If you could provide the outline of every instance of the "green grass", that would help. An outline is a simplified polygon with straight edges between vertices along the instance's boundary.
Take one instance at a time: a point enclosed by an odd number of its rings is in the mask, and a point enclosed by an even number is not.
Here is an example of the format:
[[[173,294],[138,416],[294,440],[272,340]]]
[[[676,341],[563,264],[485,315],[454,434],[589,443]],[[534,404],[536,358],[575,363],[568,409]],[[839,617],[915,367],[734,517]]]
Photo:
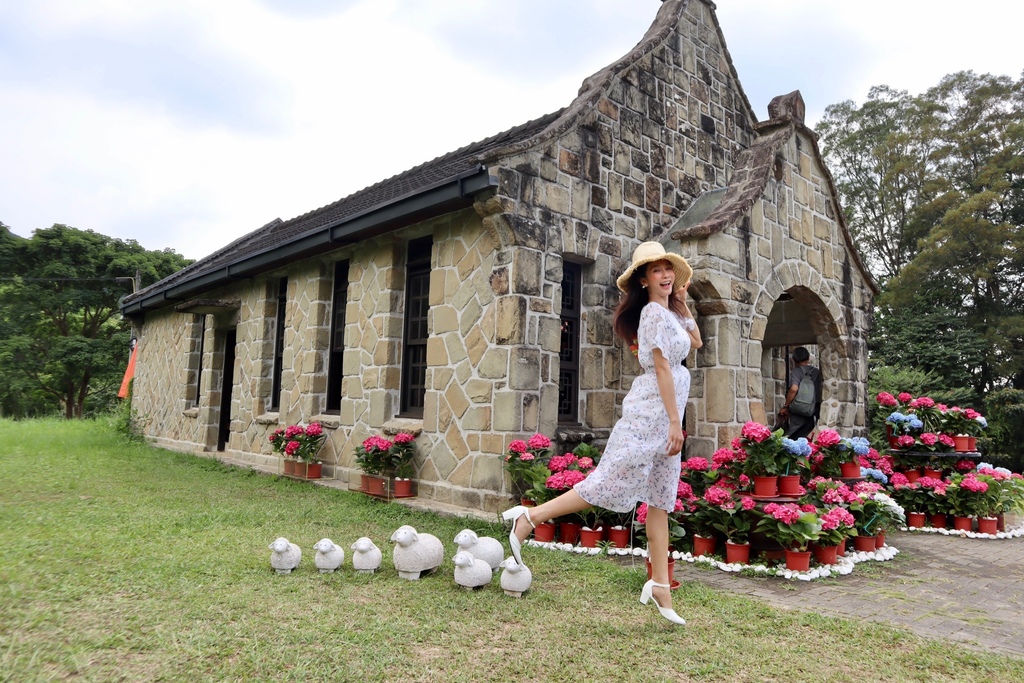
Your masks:
[[[675,596],[677,609],[690,623],[676,630],[636,601],[645,578],[642,571],[604,559],[527,549],[535,589],[519,601],[504,595],[495,583],[479,592],[467,592],[454,585],[451,538],[463,527],[498,536],[498,526],[419,513],[358,495],[231,468],[213,461],[124,442],[102,422],[0,422],[0,680],[163,681],[183,680],[492,681],[757,681],[769,680],[1006,681],[1024,680],[1024,660],[978,653],[878,625],[774,610],[758,602],[685,581]],[[390,532],[404,523],[438,536],[446,545],[446,563],[437,574],[417,582],[401,581],[390,564]],[[375,576],[356,576],[349,561],[340,573],[321,575],[314,569],[312,544],[326,535],[346,548],[363,534],[372,537],[385,553],[384,568]],[[270,570],[268,543],[281,534],[302,546],[304,557],[298,572],[281,577]]]

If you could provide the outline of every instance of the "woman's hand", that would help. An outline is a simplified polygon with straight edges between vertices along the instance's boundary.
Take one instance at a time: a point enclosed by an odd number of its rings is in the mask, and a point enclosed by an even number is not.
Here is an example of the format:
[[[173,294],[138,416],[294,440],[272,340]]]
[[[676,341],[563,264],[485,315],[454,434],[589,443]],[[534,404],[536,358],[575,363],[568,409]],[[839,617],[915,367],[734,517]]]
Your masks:
[[[679,423],[673,422],[670,426],[668,441],[668,449],[667,456],[673,456],[679,454],[682,450],[684,439],[682,428]]]

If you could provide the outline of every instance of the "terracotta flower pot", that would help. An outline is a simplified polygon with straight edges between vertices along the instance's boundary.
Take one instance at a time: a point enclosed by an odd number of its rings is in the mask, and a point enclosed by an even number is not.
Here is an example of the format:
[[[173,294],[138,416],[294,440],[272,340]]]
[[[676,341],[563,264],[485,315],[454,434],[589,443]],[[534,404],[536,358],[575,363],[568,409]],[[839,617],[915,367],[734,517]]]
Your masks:
[[[604,531],[602,526],[597,529],[592,529],[586,528],[580,529],[579,534],[580,545],[583,547],[594,548],[602,540]]]
[[[800,475],[780,475],[777,480],[777,492],[779,496],[792,497],[797,497],[801,496]]]
[[[716,545],[716,539],[713,537],[704,537],[693,534],[693,540],[694,546],[693,555],[695,556],[709,555],[714,554]]]
[[[580,532],[582,524],[574,522],[559,522],[557,526],[559,539],[560,543],[568,543],[575,546],[580,540]]]
[[[995,534],[998,532],[998,519],[995,517],[980,517],[978,520],[978,533]]]
[[[727,540],[725,543],[726,562],[732,564],[741,564],[745,565],[749,563],[751,547],[749,543],[741,544],[736,544]]]
[[[925,513],[917,512],[909,512],[907,515],[907,526],[913,528],[922,528],[925,524],[926,517]]]
[[[618,548],[626,548],[630,546],[630,530],[625,527],[617,528],[613,527],[608,530],[609,536],[609,540],[612,545]]]
[[[937,513],[929,515],[929,523],[931,527],[936,528],[946,528],[948,523],[947,516],[945,513]]]
[[[396,498],[402,498],[413,497],[412,486],[412,479],[408,478],[395,478],[393,485],[393,493]]]
[[[670,580],[670,589],[674,590],[680,587],[680,582],[674,579],[674,575],[675,559],[669,556],[668,561],[668,573]],[[653,569],[649,558],[645,560],[648,581],[653,579]]]
[[[534,531],[534,539],[539,542],[549,542],[554,540],[555,534],[555,524],[550,522],[546,522],[537,525]]]
[[[953,520],[953,529],[956,530],[973,531],[973,518],[971,517],[954,515]]]
[[[924,466],[923,471],[923,476],[932,478],[937,479],[942,479],[942,470],[938,470]]]
[[[885,546],[886,536],[884,530],[876,534],[876,539],[875,548],[877,549],[881,548]]]
[[[760,497],[768,498],[769,497],[775,497],[778,493],[778,476],[754,476],[754,495]]]
[[[849,540],[845,537],[837,547],[837,557],[844,557],[846,554],[847,540]]]
[[[968,439],[968,452],[977,452],[976,438],[977,437],[971,436]]]
[[[785,558],[786,568],[795,571],[805,571],[809,570],[811,554],[811,551],[798,551],[785,549]]]
[[[857,552],[873,552],[876,548],[876,536],[853,536],[854,548]]]
[[[912,483],[916,481],[920,478],[920,471],[917,469],[912,469],[905,472],[904,473],[908,480],[908,482]]]
[[[291,458],[284,458],[283,463],[283,473],[288,476],[293,476],[295,473],[295,469],[296,461]]]
[[[813,549],[814,558],[819,564],[828,565],[833,565],[837,563],[839,545],[825,546],[818,545]]]
[[[954,447],[956,452],[970,452],[969,439],[970,437],[966,435],[956,435],[953,437],[954,441]]]
[[[859,478],[861,475],[861,470],[859,462],[847,462],[840,464],[841,476],[843,478]]]

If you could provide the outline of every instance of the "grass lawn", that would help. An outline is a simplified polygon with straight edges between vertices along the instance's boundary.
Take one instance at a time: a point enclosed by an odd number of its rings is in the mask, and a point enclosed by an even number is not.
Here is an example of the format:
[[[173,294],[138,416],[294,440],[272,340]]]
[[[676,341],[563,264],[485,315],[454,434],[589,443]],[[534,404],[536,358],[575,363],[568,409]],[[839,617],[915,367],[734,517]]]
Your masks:
[[[103,422],[0,422],[0,680],[162,681],[185,680],[482,681],[1024,681],[1024,660],[976,653],[875,624],[776,611],[757,602],[685,581],[675,596],[677,610],[690,622],[676,629],[638,601],[644,569],[621,566],[609,560],[527,549],[535,585],[524,599],[508,598],[495,583],[479,592],[466,592],[453,583],[453,538],[462,527],[502,538],[499,526],[476,521],[446,519],[344,492],[228,467],[210,460],[127,443]],[[415,582],[400,580],[390,563],[390,533],[402,523],[436,535],[446,544],[446,562],[436,575]],[[351,568],[351,542],[366,534],[385,552],[383,569],[373,576],[357,576]],[[303,562],[294,574],[278,576],[270,568],[268,542],[282,535],[303,547]],[[313,543],[328,536],[346,549],[346,566],[336,574],[320,575],[313,566]]]

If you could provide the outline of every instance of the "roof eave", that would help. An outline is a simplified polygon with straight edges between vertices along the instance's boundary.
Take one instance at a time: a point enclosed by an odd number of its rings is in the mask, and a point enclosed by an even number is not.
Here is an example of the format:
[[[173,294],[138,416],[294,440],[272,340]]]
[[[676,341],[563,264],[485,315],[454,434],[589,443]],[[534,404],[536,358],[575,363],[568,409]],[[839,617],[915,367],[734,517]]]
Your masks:
[[[137,316],[241,279],[249,278],[288,262],[328,251],[439,215],[471,206],[477,194],[497,186],[498,180],[482,164],[475,169],[337,221],[329,222],[282,244],[248,256],[216,269],[198,274],[183,282],[151,292],[121,306],[123,316]]]

